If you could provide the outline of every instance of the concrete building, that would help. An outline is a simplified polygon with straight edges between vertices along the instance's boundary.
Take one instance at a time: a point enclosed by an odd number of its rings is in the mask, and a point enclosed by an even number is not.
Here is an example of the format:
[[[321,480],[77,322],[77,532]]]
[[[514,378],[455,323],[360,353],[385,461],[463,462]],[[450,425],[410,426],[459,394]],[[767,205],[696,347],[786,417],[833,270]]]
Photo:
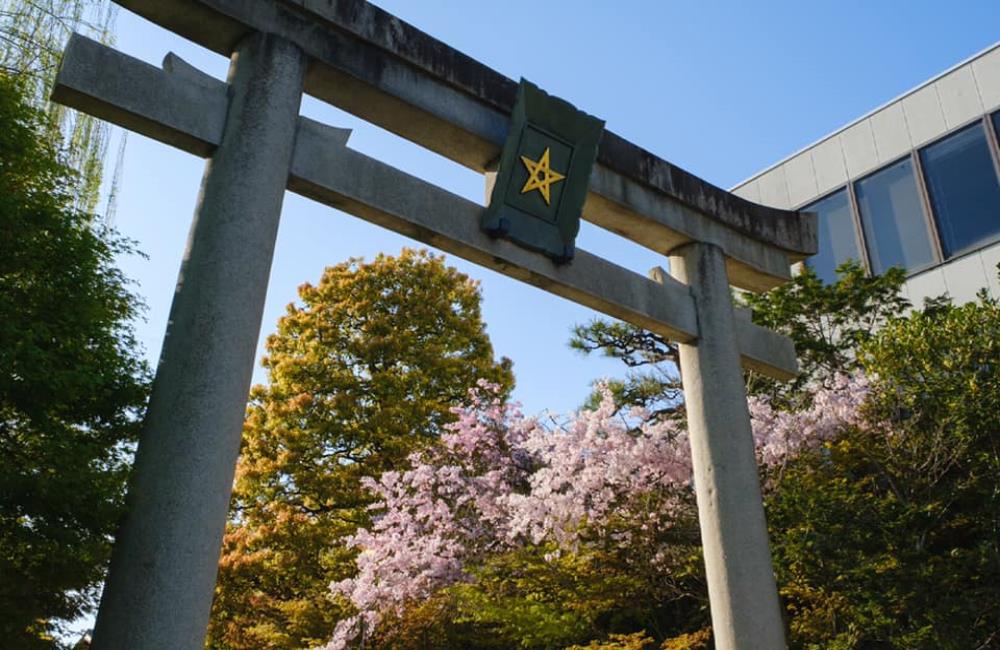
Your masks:
[[[813,210],[819,214],[819,252],[810,262],[821,278],[831,279],[836,265],[849,258],[859,259],[871,273],[879,273],[892,266],[902,266],[909,276],[904,291],[915,305],[925,297],[947,294],[958,304],[974,299],[977,290],[987,286],[994,297],[1000,297],[997,269],[1000,257],[1000,42],[989,48],[737,185],[731,191],[750,200],[775,207]]]

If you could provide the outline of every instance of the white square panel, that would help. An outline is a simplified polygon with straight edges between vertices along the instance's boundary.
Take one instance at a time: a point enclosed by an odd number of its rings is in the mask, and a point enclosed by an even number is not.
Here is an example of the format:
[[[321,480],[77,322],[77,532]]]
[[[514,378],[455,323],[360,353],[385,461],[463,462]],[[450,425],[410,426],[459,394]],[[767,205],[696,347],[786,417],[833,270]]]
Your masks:
[[[754,179],[732,190],[732,193],[740,197],[755,203],[760,203],[760,193],[757,179]]]
[[[938,267],[927,271],[926,271],[912,278],[907,281],[907,288],[910,299],[914,307],[921,308],[925,297],[936,297],[948,294],[942,270]]]
[[[830,138],[818,144],[811,149],[814,170],[816,175],[817,189],[818,194],[824,194],[835,187],[845,184],[847,180],[847,174],[839,135]]]
[[[998,270],[997,265],[1000,264],[1000,243],[980,251],[980,255],[986,277],[994,298],[1000,299],[1000,278],[998,278]]]
[[[912,143],[917,146],[938,137],[946,132],[947,128],[935,86],[931,85],[920,89],[902,100],[902,104]]]
[[[870,121],[866,119],[852,126],[841,133],[843,151],[848,174],[851,178],[855,178],[873,169],[878,163],[874,139]]]
[[[790,207],[788,191],[785,176],[785,171],[783,166],[779,166],[757,177],[760,190],[760,203],[769,206],[786,209]]]
[[[948,129],[953,128],[983,114],[983,110],[971,65],[967,65],[950,73],[936,82],[937,92]]]
[[[981,100],[987,112],[1000,106],[1000,46],[972,62],[972,71],[977,84]]]
[[[788,160],[784,165],[790,205],[794,207],[801,205],[818,197],[818,191],[812,157],[809,152],[804,152]]]
[[[909,152],[912,147],[910,137],[901,103],[897,102],[877,112],[870,118],[879,164],[884,164],[892,161]]]
[[[988,286],[988,281],[979,252],[975,252],[951,261],[941,267],[949,294],[956,305],[976,300],[976,293],[981,289]]]

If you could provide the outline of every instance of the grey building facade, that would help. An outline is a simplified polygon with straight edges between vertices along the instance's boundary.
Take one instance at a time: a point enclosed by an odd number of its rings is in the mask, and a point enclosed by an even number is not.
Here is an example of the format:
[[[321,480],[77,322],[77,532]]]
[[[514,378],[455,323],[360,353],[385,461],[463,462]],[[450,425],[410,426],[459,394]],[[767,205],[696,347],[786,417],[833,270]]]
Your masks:
[[[857,259],[873,274],[898,265],[906,270],[908,279],[903,291],[917,305],[926,297],[947,294],[957,303],[969,301],[983,287],[1000,299],[997,265],[1000,257],[1000,42],[737,185],[731,191],[752,201],[781,208],[809,209],[819,214],[820,252],[809,262],[823,279],[833,279],[835,266],[849,258]]]

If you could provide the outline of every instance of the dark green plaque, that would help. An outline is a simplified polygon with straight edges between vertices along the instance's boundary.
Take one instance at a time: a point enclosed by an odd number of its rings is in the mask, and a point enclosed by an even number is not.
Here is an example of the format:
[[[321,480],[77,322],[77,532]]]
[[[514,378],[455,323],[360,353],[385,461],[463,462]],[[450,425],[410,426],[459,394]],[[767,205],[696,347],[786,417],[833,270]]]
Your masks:
[[[523,246],[543,252],[558,263],[565,263],[573,258],[575,239],[604,122],[577,109],[567,102],[549,95],[522,78],[507,138],[502,151],[489,205],[482,218],[482,228],[494,237],[505,237]]]

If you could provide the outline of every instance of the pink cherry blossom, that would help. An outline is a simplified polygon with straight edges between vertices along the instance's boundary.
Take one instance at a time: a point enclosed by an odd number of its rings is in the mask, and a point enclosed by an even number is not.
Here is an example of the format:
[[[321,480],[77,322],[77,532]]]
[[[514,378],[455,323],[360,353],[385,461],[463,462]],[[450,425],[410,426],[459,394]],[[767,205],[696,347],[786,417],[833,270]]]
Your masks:
[[[579,411],[557,425],[544,426],[537,418],[526,418],[517,406],[499,400],[497,387],[484,383],[472,392],[472,406],[455,410],[456,418],[435,448],[411,455],[409,470],[385,472],[379,479],[366,479],[365,485],[377,498],[374,521],[370,529],[359,529],[348,543],[359,550],[356,577],[330,585],[333,592],[351,599],[360,614],[339,622],[326,650],[339,650],[372,633],[385,613],[400,613],[408,603],[425,599],[441,588],[469,578],[466,570],[490,554],[543,542],[564,550],[575,550],[582,544],[598,543],[643,550],[636,557],[666,557],[654,533],[671,527],[681,512],[691,512],[692,496],[690,450],[685,429],[676,421],[654,422],[640,410],[618,414],[607,390],[597,409]],[[764,400],[750,399],[749,407],[758,462],[765,468],[779,467],[792,456],[832,438],[844,426],[861,426],[861,408],[869,387],[864,377],[837,377],[832,386],[817,391],[809,409],[794,413],[779,411]]]

